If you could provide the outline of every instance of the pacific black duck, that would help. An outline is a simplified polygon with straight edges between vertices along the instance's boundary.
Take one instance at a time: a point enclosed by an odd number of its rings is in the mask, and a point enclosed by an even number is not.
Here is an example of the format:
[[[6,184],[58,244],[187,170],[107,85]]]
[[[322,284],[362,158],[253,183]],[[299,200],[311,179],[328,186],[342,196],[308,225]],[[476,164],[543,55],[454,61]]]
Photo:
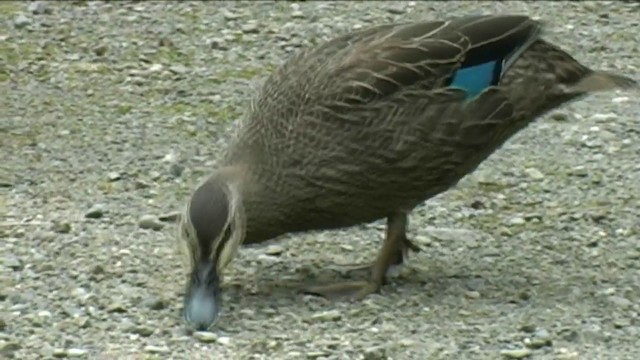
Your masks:
[[[390,265],[401,263],[407,249],[418,250],[406,237],[407,216],[417,205],[455,185],[460,179],[471,172],[514,134],[545,113],[591,92],[636,86],[630,78],[586,68],[557,46],[540,38],[541,24],[527,16],[502,15],[498,16],[470,16],[441,21],[389,24],[352,32],[298,53],[279,68],[267,79],[217,170],[198,187],[190,198],[180,225],[180,240],[187,248],[191,263],[184,304],[184,315],[187,322],[201,329],[209,327],[217,319],[220,307],[220,277],[240,245],[261,242],[286,233],[342,228],[387,218],[386,237],[372,267],[371,277],[365,281],[312,288],[312,292],[328,296],[344,293],[354,299],[361,299],[379,289]]]

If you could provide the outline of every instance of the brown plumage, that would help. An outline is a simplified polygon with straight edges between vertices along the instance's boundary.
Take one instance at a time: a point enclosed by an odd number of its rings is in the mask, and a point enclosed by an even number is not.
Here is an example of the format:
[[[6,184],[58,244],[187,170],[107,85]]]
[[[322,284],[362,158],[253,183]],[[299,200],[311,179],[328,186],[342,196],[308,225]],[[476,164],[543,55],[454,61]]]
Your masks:
[[[406,237],[406,217],[417,205],[455,185],[511,137],[541,115],[561,105],[594,91],[634,86],[635,82],[629,78],[588,69],[562,50],[540,38],[541,25],[527,16],[473,16],[441,21],[384,25],[347,34],[295,55],[268,78],[216,171],[196,191],[190,200],[181,227],[181,241],[186,245],[192,260],[192,269],[185,299],[186,321],[206,328],[218,317],[218,278],[240,244],[261,242],[286,233],[346,227],[388,218],[387,235],[368,281],[311,289],[326,296],[344,292],[358,299],[378,289],[389,266],[402,261],[402,254],[409,248],[418,250]]]

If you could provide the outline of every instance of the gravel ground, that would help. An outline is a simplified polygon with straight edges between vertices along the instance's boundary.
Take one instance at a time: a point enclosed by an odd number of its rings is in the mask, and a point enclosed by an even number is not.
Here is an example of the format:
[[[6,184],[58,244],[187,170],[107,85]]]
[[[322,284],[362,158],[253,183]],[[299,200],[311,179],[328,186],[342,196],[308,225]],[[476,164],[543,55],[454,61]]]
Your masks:
[[[639,70],[640,5],[620,2],[549,3],[431,2],[250,3],[52,2],[18,3],[0,2],[1,165],[1,220],[0,357],[27,359],[59,357],[145,359],[149,358],[284,359],[478,359],[516,358],[553,359],[637,359],[640,344],[640,163],[640,108],[632,93],[602,93],[558,110],[517,136],[454,189],[428,202],[412,215],[411,235],[426,250],[414,256],[382,292],[356,304],[333,303],[294,291],[304,281],[324,282],[361,275],[338,272],[334,263],[364,262],[374,257],[382,235],[380,223],[342,231],[303,234],[256,247],[245,247],[226,273],[225,312],[213,333],[189,335],[178,317],[186,271],[174,245],[175,225],[171,220],[197,182],[211,170],[234,120],[241,116],[259,80],[296,49],[354,28],[395,20],[438,18],[472,13],[519,12],[542,18],[548,23],[548,36],[589,65],[637,77]]]

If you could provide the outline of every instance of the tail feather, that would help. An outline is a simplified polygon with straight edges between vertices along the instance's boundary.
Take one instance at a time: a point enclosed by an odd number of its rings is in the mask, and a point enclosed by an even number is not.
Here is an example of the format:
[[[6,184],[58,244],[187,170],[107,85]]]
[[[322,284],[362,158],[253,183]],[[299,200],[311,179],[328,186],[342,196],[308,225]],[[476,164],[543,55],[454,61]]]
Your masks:
[[[570,86],[568,90],[572,92],[594,92],[612,90],[617,88],[624,89],[628,89],[637,88],[639,84],[634,80],[628,77],[601,71],[596,71],[586,76],[578,82]]]

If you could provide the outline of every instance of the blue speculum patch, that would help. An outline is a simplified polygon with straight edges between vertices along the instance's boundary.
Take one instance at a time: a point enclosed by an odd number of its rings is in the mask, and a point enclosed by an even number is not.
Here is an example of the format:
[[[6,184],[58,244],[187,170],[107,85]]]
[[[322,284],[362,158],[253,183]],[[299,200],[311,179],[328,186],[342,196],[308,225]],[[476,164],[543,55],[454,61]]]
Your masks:
[[[500,73],[499,65],[502,63],[496,60],[486,63],[467,67],[459,69],[454,76],[450,86],[463,89],[467,92],[467,99],[475,97],[488,87],[496,84]]]

